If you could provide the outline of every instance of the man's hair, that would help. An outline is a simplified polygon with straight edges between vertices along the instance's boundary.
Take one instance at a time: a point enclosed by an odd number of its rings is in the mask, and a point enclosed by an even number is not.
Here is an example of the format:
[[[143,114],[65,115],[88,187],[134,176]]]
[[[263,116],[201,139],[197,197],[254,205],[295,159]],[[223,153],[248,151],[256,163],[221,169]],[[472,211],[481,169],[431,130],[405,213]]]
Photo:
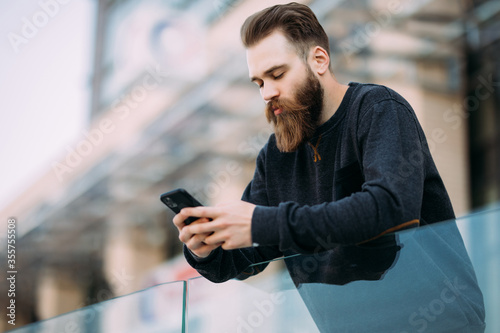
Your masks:
[[[323,28],[312,11],[308,6],[294,2],[287,4],[273,6],[260,11],[248,17],[242,26],[240,31],[243,44],[247,48],[252,47],[275,31],[281,31],[294,48],[299,56],[306,62],[310,47],[319,46],[325,49],[330,57],[329,42],[328,37]]]

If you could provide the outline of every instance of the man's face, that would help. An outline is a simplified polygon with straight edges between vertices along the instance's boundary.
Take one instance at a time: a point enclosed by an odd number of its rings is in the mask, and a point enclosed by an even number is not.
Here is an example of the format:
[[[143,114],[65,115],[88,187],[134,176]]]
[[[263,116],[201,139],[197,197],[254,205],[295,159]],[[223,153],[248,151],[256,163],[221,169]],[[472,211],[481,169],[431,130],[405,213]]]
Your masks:
[[[275,32],[247,50],[247,58],[250,76],[252,81],[259,85],[261,94],[266,103],[266,116],[269,122],[273,122],[278,148],[283,152],[289,152],[294,151],[311,137],[317,125],[322,110],[323,98],[323,89],[318,79],[312,71],[309,65],[304,63],[295,50],[281,33]]]

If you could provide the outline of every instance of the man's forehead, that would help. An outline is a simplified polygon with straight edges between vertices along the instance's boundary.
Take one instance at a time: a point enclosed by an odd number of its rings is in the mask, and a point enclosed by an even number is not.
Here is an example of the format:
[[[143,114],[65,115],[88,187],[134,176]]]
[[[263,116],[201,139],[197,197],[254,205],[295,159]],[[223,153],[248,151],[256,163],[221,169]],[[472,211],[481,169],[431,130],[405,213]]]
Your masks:
[[[296,53],[284,35],[279,32],[275,32],[263,39],[253,46],[248,48],[246,52],[247,58],[247,63],[249,71],[249,78],[262,76],[265,72],[274,67],[289,63],[294,60],[294,57],[297,57]]]

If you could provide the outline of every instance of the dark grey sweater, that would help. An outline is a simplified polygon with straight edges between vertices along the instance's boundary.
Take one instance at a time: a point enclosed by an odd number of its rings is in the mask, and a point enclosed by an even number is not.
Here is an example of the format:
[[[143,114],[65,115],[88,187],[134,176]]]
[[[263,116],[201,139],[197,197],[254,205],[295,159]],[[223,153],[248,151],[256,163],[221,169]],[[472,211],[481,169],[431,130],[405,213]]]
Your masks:
[[[203,259],[195,258],[186,250],[186,259],[202,275],[214,282],[222,282],[232,278],[258,273],[259,267],[245,270],[249,265],[285,255],[299,254],[321,255],[323,259],[317,270],[302,277],[294,269],[305,256],[292,258],[286,261],[292,277],[297,284],[305,282],[324,282],[341,284],[358,279],[376,279],[372,272],[380,272],[382,267],[372,267],[374,258],[386,258],[376,265],[383,266],[382,271],[388,267],[399,249],[390,235],[395,231],[454,218],[450,200],[432,158],[422,129],[411,106],[398,94],[387,87],[371,84],[350,83],[347,92],[335,114],[325,123],[318,128],[309,143],[301,146],[295,153],[280,153],[273,134],[257,158],[255,176],[244,192],[242,199],[257,205],[252,218],[252,239],[257,247],[228,251],[218,248],[208,257]],[[359,250],[359,246],[382,249],[384,253],[370,252],[370,258],[352,254]],[[362,258],[357,266],[361,271],[347,272],[346,267],[354,266],[345,259],[350,257]]]

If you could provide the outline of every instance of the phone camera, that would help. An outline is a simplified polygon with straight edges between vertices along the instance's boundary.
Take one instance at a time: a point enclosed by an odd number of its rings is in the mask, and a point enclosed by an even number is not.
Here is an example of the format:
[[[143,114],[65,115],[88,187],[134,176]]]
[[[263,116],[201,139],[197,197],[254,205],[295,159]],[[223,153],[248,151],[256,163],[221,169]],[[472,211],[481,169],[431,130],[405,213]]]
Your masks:
[[[167,197],[166,199],[166,203],[168,207],[172,208],[176,208],[177,206],[177,205],[172,199]]]

